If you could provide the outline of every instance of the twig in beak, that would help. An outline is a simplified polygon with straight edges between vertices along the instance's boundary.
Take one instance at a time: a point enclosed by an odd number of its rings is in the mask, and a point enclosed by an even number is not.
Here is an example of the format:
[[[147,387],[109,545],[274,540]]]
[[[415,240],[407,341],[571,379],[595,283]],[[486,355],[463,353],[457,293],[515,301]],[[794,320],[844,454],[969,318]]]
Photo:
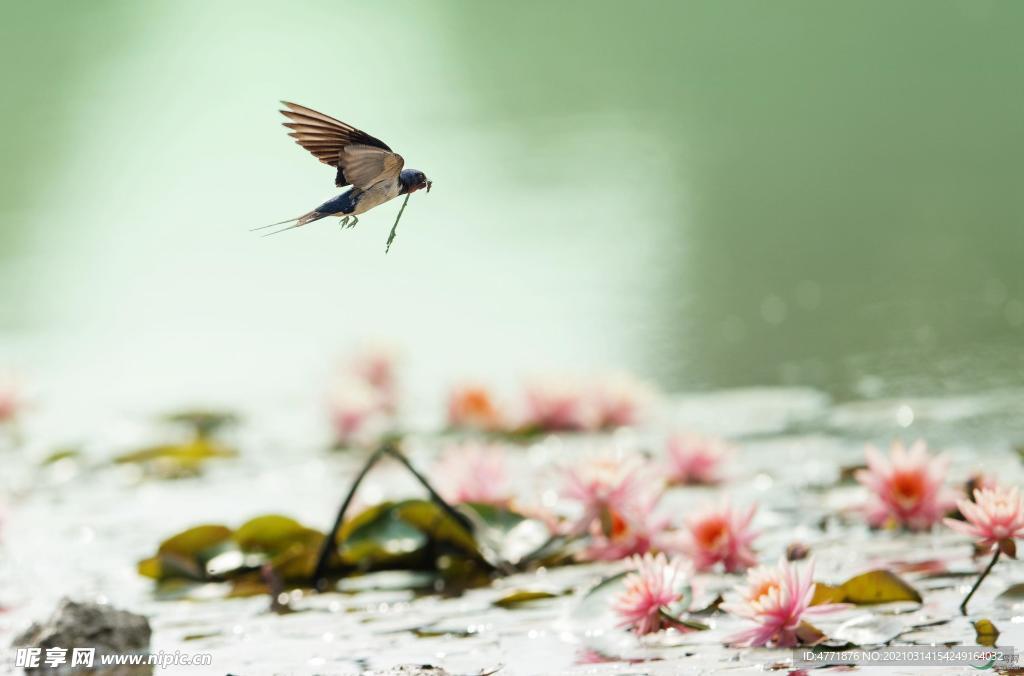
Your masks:
[[[386,255],[389,251],[392,243],[396,236],[396,232],[399,221],[409,200],[410,194],[412,193],[407,193],[390,233],[386,243]]]

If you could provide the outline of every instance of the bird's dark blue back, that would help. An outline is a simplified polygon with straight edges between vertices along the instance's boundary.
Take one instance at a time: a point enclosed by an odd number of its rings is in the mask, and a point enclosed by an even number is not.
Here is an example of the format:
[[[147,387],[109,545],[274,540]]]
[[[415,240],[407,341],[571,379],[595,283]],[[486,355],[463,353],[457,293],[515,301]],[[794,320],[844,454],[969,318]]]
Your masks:
[[[314,211],[320,214],[338,214],[336,213],[346,214],[350,213],[355,209],[356,203],[355,197],[358,189],[350,189],[344,193],[325,202],[317,207]]]

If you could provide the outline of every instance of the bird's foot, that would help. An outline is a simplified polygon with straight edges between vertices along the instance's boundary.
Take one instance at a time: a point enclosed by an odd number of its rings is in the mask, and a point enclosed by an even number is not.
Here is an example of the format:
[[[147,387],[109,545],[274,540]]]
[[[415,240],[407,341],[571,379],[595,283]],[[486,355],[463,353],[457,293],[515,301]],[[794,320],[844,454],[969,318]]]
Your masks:
[[[349,221],[349,217],[345,216],[340,220],[339,224],[341,229],[343,229],[347,226]]]
[[[352,216],[352,220],[351,221],[348,225],[347,227],[350,228],[355,227],[355,226],[358,222],[358,217],[356,216]]]

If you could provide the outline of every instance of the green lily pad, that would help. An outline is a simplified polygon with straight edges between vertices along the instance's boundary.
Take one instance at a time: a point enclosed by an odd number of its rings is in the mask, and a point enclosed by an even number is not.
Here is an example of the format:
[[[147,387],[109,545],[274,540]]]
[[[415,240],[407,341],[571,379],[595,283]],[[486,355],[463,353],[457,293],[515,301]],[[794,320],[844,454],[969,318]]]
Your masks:
[[[306,582],[312,577],[325,534],[315,529],[308,528],[292,518],[280,515],[264,515],[250,520],[241,526],[231,536],[240,549],[247,554],[245,567],[251,567],[258,559],[252,558],[256,555],[265,555],[277,576],[284,582]]]
[[[459,506],[460,512],[467,516],[474,527],[474,534],[480,554],[490,563],[498,567],[504,563],[516,565],[532,557],[552,539],[549,527],[537,519],[532,519],[507,508],[489,504],[475,503],[465,503]]]
[[[450,545],[462,550],[465,554],[479,556],[479,548],[473,535],[450,515],[434,502],[423,500],[408,500],[395,505],[396,514],[402,520],[418,529],[433,541]]]
[[[326,535],[314,529],[304,528],[299,532],[295,533],[287,547],[278,552],[271,561],[272,568],[282,581],[290,583],[308,583],[312,578],[319,556],[319,552]]]
[[[192,410],[185,410],[164,415],[164,420],[171,423],[184,425],[192,428],[197,436],[206,437],[214,434],[223,428],[238,423],[238,416],[232,412],[215,410],[196,409]]]
[[[842,603],[845,598],[845,592],[838,586],[821,583],[816,583],[811,605],[817,605],[838,603]]]
[[[416,557],[428,545],[428,538],[424,532],[401,517],[398,508],[399,503],[386,502],[369,508],[344,524],[339,534],[339,539],[343,544],[341,557],[344,564],[364,571],[393,566]]]
[[[878,569],[855,576],[837,586],[820,583],[816,584],[812,605],[827,603],[848,603],[858,605],[869,605],[902,601],[923,602],[920,593],[900,577],[888,570]]]
[[[40,464],[44,466],[54,464],[63,460],[67,460],[72,459],[77,460],[82,457],[81,451],[76,448],[62,448],[54,451],[45,457]]]
[[[366,510],[346,523],[339,534],[342,565],[363,572],[399,568],[437,571],[446,582],[470,585],[483,581],[493,556],[485,556],[484,552],[491,553],[491,549],[478,543],[476,537],[452,515],[432,501],[417,499],[377,505]],[[501,527],[515,523],[515,518],[483,508],[480,513],[473,511],[471,518],[480,522],[482,530],[490,530],[484,518],[491,519]]]
[[[987,619],[982,619],[972,623],[976,631],[976,640],[979,645],[990,647],[995,647],[1001,633],[991,620]]]
[[[227,594],[227,598],[241,598],[264,595],[269,592],[266,582],[259,572],[250,572],[232,580],[230,589]]]
[[[161,544],[155,556],[139,561],[138,570],[141,575],[155,579],[162,583],[171,580],[187,580],[196,582],[231,581],[237,588],[248,589],[263,582],[258,569],[267,563],[272,567],[274,575],[284,583],[306,583],[311,579],[324,537],[322,532],[304,526],[293,519],[279,515],[266,515],[250,520],[234,531],[222,525],[204,525],[188,529],[171,537]]]
[[[294,519],[280,515],[264,515],[250,520],[241,526],[231,536],[241,549],[248,551],[254,551],[277,552],[291,544],[298,536],[308,529]]]
[[[170,538],[162,544],[154,556],[139,562],[138,573],[159,581],[231,582],[233,595],[245,595],[266,587],[265,577],[269,574],[279,584],[308,584],[313,576],[326,535],[287,516],[272,514],[255,517],[234,530],[221,525],[206,525],[189,529]],[[469,585],[487,581],[493,566],[490,546],[478,544],[476,536],[452,514],[432,501],[419,499],[383,503],[370,507],[344,523],[338,535],[340,555],[331,561],[331,572],[350,574],[397,569],[431,572],[450,584]],[[470,506],[465,508],[475,524],[473,531],[482,530],[499,538],[530,521],[512,511],[489,506]]]
[[[211,459],[237,457],[236,451],[217,442],[202,437],[186,443],[152,446],[116,456],[112,461],[116,464],[136,464],[142,466],[148,474],[162,478],[173,478],[194,476],[200,473],[203,465]]]
[[[518,590],[510,593],[494,601],[493,605],[508,609],[517,607],[540,600],[555,598],[559,595],[550,592],[537,590]]]
[[[227,542],[231,537],[232,533],[230,529],[222,525],[201,525],[186,530],[164,541],[158,549],[158,553],[171,553],[189,556],[199,556]]]
[[[509,509],[486,503],[462,503],[460,508],[469,510],[489,527],[500,532],[506,533],[512,530],[527,518]]]
[[[207,580],[206,563],[233,546],[230,529],[221,525],[201,525],[179,533],[166,540],[159,546],[156,556],[145,559],[138,564],[138,571],[141,575],[158,580],[173,578],[182,578],[196,580]]]
[[[814,646],[823,643],[827,638],[823,632],[815,626],[805,621],[801,621],[795,631],[797,639],[802,646]]]

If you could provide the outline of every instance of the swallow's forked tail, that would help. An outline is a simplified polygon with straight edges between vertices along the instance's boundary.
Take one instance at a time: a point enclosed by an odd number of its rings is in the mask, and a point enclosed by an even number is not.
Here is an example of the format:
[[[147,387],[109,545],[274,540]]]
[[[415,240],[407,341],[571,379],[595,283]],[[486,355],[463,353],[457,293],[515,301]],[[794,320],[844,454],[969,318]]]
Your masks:
[[[331,214],[318,212],[314,210],[299,217],[289,219],[279,222],[253,228],[249,231],[256,231],[286,224],[292,224],[285,227],[263,235],[268,236],[276,234],[308,224],[326,217]]]

